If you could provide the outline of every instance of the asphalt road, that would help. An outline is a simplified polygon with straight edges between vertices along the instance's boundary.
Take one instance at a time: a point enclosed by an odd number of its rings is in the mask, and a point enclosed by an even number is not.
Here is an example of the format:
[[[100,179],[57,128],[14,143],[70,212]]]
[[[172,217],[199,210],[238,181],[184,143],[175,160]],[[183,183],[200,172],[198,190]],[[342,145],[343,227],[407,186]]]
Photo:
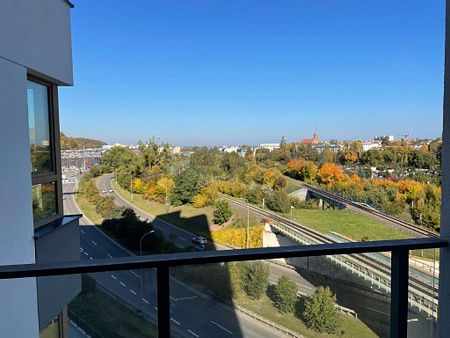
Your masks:
[[[259,322],[208,296],[202,294],[172,279],[170,288],[171,296],[171,320],[172,328],[176,333],[185,337],[249,337],[253,338],[268,337],[285,337],[283,335],[266,325]],[[141,295],[141,274],[139,270],[133,271],[118,271],[92,274],[97,283],[107,291],[133,308],[139,310],[143,310],[144,315],[153,320],[157,319],[155,271],[143,271],[143,279],[144,289]],[[82,259],[99,259],[128,256],[131,254],[122,248],[103,234],[83,216],[80,220],[80,255]],[[75,214],[80,212],[75,203],[73,194],[74,184],[65,184],[64,209],[66,214]]]

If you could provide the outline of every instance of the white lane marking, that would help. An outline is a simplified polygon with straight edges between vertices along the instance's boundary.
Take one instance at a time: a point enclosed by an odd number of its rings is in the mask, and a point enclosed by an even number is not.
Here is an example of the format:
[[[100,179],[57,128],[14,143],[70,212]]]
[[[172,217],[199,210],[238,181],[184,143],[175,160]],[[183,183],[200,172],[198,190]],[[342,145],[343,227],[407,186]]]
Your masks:
[[[188,242],[186,241],[189,241],[181,237],[178,237],[180,238],[176,238],[178,239],[182,241]]]
[[[155,310],[158,311],[158,307],[154,307]]]
[[[189,296],[191,297],[187,297],[177,298],[175,299],[171,297],[173,299],[171,300],[178,301],[191,300],[199,297],[197,296]]]
[[[88,254],[85,250],[84,254],[87,256],[88,256]]]
[[[134,290],[130,289],[129,290],[132,294],[137,295],[137,294]]]
[[[124,287],[126,287],[126,284],[122,282],[119,283]]]
[[[171,318],[171,322],[172,320],[175,324],[180,325],[181,325],[178,321],[171,317],[170,320]]]
[[[95,246],[99,246],[98,245],[95,241],[91,240],[91,241]]]
[[[109,254],[107,253],[106,255],[110,258],[114,258]]]
[[[82,247],[80,247],[80,252],[83,252],[84,251]]]
[[[187,330],[188,332],[194,336],[198,338],[199,336],[199,335],[192,331],[188,329]]]
[[[233,332],[232,332],[219,324],[211,320],[210,322],[223,330],[231,334],[232,336],[233,334]]]
[[[89,257],[90,260],[93,260],[93,257]]]
[[[420,320],[417,318],[413,318],[406,321],[409,323],[412,322],[417,322]]]
[[[140,278],[139,274],[138,274],[135,272],[133,271],[131,271],[129,272],[138,278]]]
[[[117,280],[117,277],[113,275],[110,275],[112,279],[113,278],[115,280]]]
[[[144,301],[144,303],[149,304],[149,301],[144,298],[142,298],[142,301]]]
[[[85,233],[81,228],[80,231],[82,234],[86,234]]]
[[[174,297],[170,296],[170,299],[174,301],[177,301]]]

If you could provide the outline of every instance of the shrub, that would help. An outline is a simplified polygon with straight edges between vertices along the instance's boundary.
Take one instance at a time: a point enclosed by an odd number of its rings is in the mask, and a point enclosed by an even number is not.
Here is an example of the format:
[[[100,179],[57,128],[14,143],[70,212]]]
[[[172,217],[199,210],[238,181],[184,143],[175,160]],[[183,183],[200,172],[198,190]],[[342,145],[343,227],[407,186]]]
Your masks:
[[[274,289],[274,303],[280,312],[285,313],[289,313],[294,311],[296,302],[298,298],[297,295],[298,289],[295,283],[287,277],[283,275],[279,279],[277,284]]]
[[[245,270],[242,277],[243,277],[242,284],[247,295],[251,298],[256,299],[260,299],[264,294],[267,290],[268,285],[269,269],[268,265],[259,261],[254,263],[250,263],[246,265]]]
[[[193,198],[192,205],[196,208],[202,208],[206,206],[207,204],[207,199],[204,195],[200,194],[198,194]]]
[[[213,218],[214,223],[219,224],[223,224],[227,222],[231,217],[233,214],[230,204],[227,201],[223,200],[218,202],[217,201],[216,208],[214,211],[214,220]]]
[[[212,231],[209,235],[212,241],[234,247],[242,248],[246,248],[246,228],[229,228],[227,229]],[[263,235],[264,227],[251,227],[249,230],[249,248],[261,248],[263,245]]]
[[[288,196],[285,192],[281,191],[273,191],[269,196],[266,201],[266,204],[269,209],[275,211],[279,212],[288,213],[290,209],[289,197]]]
[[[303,313],[303,317],[307,326],[321,333],[331,333],[329,334],[337,333],[339,328],[340,328],[342,319],[338,311],[335,306],[336,298],[328,287],[320,287],[305,301],[305,308]]]

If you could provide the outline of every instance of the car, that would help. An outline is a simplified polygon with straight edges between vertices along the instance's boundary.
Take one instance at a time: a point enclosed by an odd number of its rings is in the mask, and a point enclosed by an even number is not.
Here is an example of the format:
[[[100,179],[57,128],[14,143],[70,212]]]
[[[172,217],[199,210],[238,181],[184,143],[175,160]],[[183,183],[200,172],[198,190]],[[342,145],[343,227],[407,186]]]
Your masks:
[[[101,193],[105,194],[107,191],[106,190],[102,190]]]
[[[198,251],[204,251],[205,247],[204,245],[199,244],[195,246],[195,250]]]
[[[192,242],[199,245],[203,245],[204,246],[207,242],[206,238],[202,236],[197,236],[192,238]]]
[[[113,193],[115,191],[113,189],[109,189],[109,193]]]

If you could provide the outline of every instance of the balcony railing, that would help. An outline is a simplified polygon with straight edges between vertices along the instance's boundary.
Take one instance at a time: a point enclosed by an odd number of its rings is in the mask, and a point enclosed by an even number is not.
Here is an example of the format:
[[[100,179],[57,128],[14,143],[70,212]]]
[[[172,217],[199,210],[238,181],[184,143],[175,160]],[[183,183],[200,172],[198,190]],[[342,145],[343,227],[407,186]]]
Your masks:
[[[301,246],[290,246],[271,248],[232,250],[200,252],[170,254],[95,260],[48,264],[33,264],[0,266],[0,279],[7,279],[89,273],[155,268],[157,274],[158,337],[170,337],[170,300],[169,271],[171,267],[227,262],[261,260],[284,258],[304,257],[382,252],[391,252],[391,300],[390,323],[390,337],[407,337],[408,287],[409,251],[448,247],[448,243],[438,238],[416,238],[416,239],[339,243]]]

